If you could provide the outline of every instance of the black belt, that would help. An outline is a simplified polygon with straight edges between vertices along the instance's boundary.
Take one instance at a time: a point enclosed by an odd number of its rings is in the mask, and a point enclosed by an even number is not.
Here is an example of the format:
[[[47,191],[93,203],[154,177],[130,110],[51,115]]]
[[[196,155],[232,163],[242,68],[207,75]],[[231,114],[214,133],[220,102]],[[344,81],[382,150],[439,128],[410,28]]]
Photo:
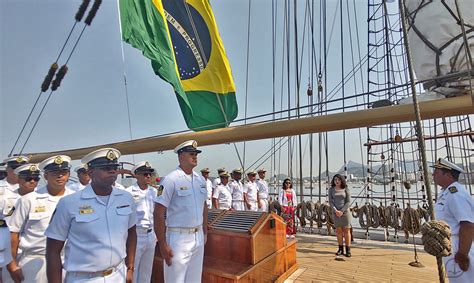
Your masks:
[[[0,220],[0,227],[5,228],[7,228],[8,227],[6,221],[4,220]]]

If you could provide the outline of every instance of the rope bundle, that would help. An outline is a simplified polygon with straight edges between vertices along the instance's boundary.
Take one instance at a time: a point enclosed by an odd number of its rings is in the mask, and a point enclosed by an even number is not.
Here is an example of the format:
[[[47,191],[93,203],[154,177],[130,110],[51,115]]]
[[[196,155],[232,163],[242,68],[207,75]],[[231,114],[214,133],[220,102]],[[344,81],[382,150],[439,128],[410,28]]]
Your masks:
[[[313,227],[313,218],[314,214],[317,214],[315,210],[315,206],[313,202],[311,201],[306,201],[306,213],[305,217],[307,221],[308,220],[310,224],[310,227]]]
[[[304,201],[303,201],[297,205],[295,214],[296,216],[299,220],[301,227],[305,227],[306,225],[306,218],[305,220],[306,212],[306,206]]]
[[[442,257],[451,255],[451,241],[450,239],[451,235],[451,231],[449,225],[442,221],[433,220],[423,224],[421,228],[422,237],[422,241],[424,246],[424,250],[428,253],[434,256],[438,257]]]
[[[401,227],[400,223],[400,219],[401,219],[403,214],[403,210],[395,205],[391,205],[390,207],[387,207],[389,212],[389,226],[395,229],[399,230]]]
[[[327,202],[322,204],[321,203],[320,210],[321,212],[320,217],[323,217],[324,215],[324,218],[329,225],[334,226],[334,223],[332,213],[332,208]]]
[[[421,228],[421,218],[417,209],[411,208],[409,205],[405,210],[403,214],[402,221],[402,229],[410,233],[415,234],[419,233]]]
[[[379,207],[378,206],[378,211],[380,219],[380,226],[384,228],[388,228],[389,224],[389,216],[390,212],[388,208],[384,207],[381,203]]]
[[[279,202],[275,200],[271,203],[270,203],[269,207],[269,211],[277,214],[280,216],[281,216],[281,206]]]

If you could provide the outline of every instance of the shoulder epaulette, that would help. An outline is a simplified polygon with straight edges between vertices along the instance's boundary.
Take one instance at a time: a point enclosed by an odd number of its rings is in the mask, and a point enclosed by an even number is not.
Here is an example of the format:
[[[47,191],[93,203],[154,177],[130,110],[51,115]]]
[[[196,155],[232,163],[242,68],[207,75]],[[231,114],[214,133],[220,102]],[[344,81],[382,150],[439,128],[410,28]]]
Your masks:
[[[5,215],[7,217],[12,215],[15,210],[15,207],[12,207],[9,212]]]
[[[458,189],[454,186],[450,187],[448,189],[451,193],[455,193],[458,192]]]

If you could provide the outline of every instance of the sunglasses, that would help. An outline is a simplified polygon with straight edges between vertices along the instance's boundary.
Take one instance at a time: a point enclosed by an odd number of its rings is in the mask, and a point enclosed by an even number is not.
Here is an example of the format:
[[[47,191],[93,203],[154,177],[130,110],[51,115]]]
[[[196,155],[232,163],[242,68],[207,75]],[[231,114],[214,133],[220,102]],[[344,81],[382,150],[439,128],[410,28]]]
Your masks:
[[[283,183],[285,184],[291,184],[291,182],[287,181],[285,182]]]
[[[140,175],[143,175],[145,177],[151,177],[152,175],[152,173],[140,173]]]
[[[23,177],[25,178],[21,178],[23,179],[27,182],[29,182],[33,181],[38,182],[40,179],[40,177]]]
[[[101,170],[104,171],[115,171],[119,169],[121,167],[118,165],[108,165],[106,166],[96,167],[96,168]]]

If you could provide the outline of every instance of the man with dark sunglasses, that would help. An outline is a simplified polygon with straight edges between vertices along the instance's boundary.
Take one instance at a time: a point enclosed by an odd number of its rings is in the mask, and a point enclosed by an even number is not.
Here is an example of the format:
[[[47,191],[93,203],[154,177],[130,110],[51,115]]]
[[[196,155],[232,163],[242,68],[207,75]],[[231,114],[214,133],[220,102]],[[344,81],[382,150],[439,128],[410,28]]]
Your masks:
[[[151,187],[152,177],[155,173],[155,170],[149,162],[143,161],[134,166],[131,170],[137,181],[134,185],[131,186],[125,189],[131,193],[134,201],[136,205],[137,221],[136,229],[137,233],[137,244],[135,256],[135,262],[134,266],[136,270],[134,274],[133,282],[150,282],[151,278],[156,242],[156,236],[154,232],[154,221],[153,217],[154,209],[154,201],[157,196],[157,189],[152,186]]]
[[[121,152],[112,148],[103,148],[92,152],[82,158],[81,162],[87,166],[91,181],[83,190],[74,193],[60,200],[46,232],[47,242],[46,257],[48,282],[55,283],[62,282],[62,269],[66,270],[64,282],[132,282],[134,267],[134,258],[136,246],[136,221],[135,204],[130,193],[112,186],[116,179],[119,166],[118,160]],[[61,251],[66,243],[64,267],[61,258]]]
[[[39,188],[35,191],[20,197],[11,216],[7,221],[11,233],[12,253],[13,260],[7,267],[11,277],[14,282],[31,282],[46,283],[46,238],[44,234],[58,202],[62,197],[74,192],[66,188],[66,184],[69,177],[69,173],[71,158],[64,155],[58,155],[46,159],[39,164],[32,164],[19,167],[15,171],[19,177],[20,189],[30,179],[29,183],[37,182],[39,179],[39,170],[42,170],[47,184]],[[17,259],[18,247],[22,250],[21,257]]]
[[[12,261],[11,252],[10,233],[6,222],[6,218],[11,215],[13,206],[19,197],[18,190],[18,177],[13,171],[21,165],[25,164],[30,160],[23,156],[14,156],[4,160],[2,163],[6,164],[6,169],[7,175],[5,179],[0,181],[0,279],[2,276],[2,268]]]
[[[40,172],[38,164],[31,164],[27,163],[29,164],[22,165],[13,171],[18,177],[18,186],[19,184],[18,192],[20,197],[32,192],[37,188],[38,183],[40,179]]]

